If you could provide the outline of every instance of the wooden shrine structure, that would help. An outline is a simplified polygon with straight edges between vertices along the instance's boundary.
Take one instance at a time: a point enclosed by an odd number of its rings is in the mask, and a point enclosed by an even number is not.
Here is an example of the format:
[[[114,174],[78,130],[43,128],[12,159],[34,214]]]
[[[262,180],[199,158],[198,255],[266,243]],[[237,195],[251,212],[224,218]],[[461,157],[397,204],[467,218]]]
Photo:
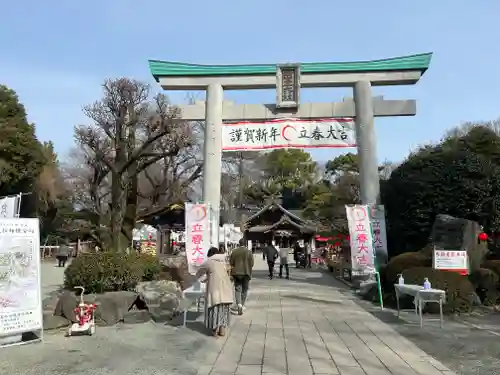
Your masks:
[[[296,214],[286,209],[277,202],[271,202],[257,212],[253,214],[245,221],[243,226],[245,238],[257,244],[262,244],[266,242],[274,241],[281,247],[291,247],[298,240],[311,241],[317,230],[314,224],[302,218]]]

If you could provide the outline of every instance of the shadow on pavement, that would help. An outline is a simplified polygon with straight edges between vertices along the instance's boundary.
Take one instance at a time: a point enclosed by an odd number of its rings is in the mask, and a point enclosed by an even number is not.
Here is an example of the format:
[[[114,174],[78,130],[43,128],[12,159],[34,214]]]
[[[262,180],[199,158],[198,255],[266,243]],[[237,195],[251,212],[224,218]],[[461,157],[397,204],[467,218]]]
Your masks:
[[[337,286],[334,284],[341,283],[336,280],[334,280],[332,276],[327,274],[324,270],[317,268],[306,269],[300,268],[295,268],[295,265],[290,265],[290,282],[297,282],[304,283],[312,285],[325,286]],[[269,275],[267,270],[255,270],[252,275],[252,279],[263,280],[269,280]],[[275,268],[274,276],[277,280],[279,277],[279,268],[278,264]],[[283,275],[283,279],[285,279],[285,272]]]
[[[322,300],[314,298],[288,294],[282,294],[282,297],[285,297],[291,299],[295,299],[295,300],[311,302],[321,304],[338,305],[343,303],[340,301],[332,301]]]

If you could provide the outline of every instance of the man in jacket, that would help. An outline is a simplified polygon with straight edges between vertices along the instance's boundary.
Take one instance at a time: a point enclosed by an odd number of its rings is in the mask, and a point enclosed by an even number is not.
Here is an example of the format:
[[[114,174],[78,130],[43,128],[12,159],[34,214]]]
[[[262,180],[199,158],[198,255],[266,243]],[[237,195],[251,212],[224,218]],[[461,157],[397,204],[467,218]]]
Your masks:
[[[269,279],[273,279],[274,273],[274,268],[276,260],[278,257],[278,252],[276,248],[271,243],[267,243],[263,250],[264,253],[267,260],[269,272]]]
[[[239,247],[235,249],[231,252],[230,259],[231,275],[234,281],[235,297],[238,314],[242,316],[252,275],[253,264],[254,266],[254,260],[252,252],[245,246],[245,240],[241,239],[239,242]]]
[[[56,254],[56,258],[58,261],[58,267],[65,267],[65,265],[68,259],[71,252],[71,250],[69,246],[68,245],[67,241],[64,241],[59,247]]]

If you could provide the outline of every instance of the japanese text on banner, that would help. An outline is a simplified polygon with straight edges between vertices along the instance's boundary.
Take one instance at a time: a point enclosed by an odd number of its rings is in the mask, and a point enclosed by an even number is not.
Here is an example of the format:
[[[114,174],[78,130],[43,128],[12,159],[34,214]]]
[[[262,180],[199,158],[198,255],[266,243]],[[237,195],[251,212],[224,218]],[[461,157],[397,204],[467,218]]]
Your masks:
[[[344,119],[340,118],[336,119],[309,120],[295,119],[281,119],[264,122],[252,122],[228,123],[224,124],[222,135],[223,151],[251,150],[258,150],[284,148],[312,148],[329,147],[334,148],[355,147],[355,131],[354,120],[349,118]]]
[[[42,309],[41,300],[42,296],[41,285],[39,239],[39,219],[30,219],[0,218],[0,336],[7,336],[43,328]]]
[[[374,260],[374,251],[372,231],[371,230],[368,206],[356,205],[354,206],[346,206],[346,212],[349,226],[351,254],[352,270],[352,275],[359,275],[372,274],[376,272]]]
[[[372,227],[374,242],[375,255],[379,265],[387,263],[388,257],[388,252],[386,231],[385,210],[384,205],[375,205],[371,207],[370,218]]]
[[[197,204],[185,203],[185,210],[186,236],[186,254],[189,273],[195,273],[197,268],[206,260],[206,257],[210,239],[209,235],[210,229],[209,216],[209,209],[207,204]]]

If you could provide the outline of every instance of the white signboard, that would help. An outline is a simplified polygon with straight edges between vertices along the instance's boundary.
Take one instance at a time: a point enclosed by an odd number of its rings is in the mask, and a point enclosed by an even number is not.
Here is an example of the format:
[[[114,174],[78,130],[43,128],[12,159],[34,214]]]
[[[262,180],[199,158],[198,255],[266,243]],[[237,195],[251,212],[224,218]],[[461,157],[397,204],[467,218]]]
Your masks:
[[[10,196],[12,197],[8,197],[0,198],[0,218],[13,218],[17,216],[18,201],[19,197],[17,196]]]
[[[356,205],[352,206],[346,206],[346,211],[348,222],[350,238],[351,259],[352,269],[352,275],[361,275],[372,274],[376,272],[375,265],[375,258],[372,233],[370,225],[369,210],[368,206],[364,205]]]
[[[223,124],[222,141],[223,151],[260,150],[283,148],[337,148],[356,147],[355,132],[355,123],[353,119],[349,118],[336,118],[334,119],[306,120],[296,119],[282,119],[272,120],[265,122],[249,122],[227,123]]]
[[[386,231],[385,210],[383,205],[371,206],[370,217],[371,221],[375,248],[376,254],[380,254],[386,261],[388,258],[388,252]]]
[[[41,278],[39,242],[39,219],[28,219],[22,218],[6,219],[0,218],[0,336],[9,336],[21,333],[39,330],[43,329],[42,309]]]
[[[433,259],[433,269],[444,270],[455,271],[463,273],[468,273],[468,258],[467,251],[460,251],[438,250],[434,250]]]
[[[206,260],[208,250],[210,246],[210,222],[209,220],[210,210],[207,204],[198,204],[186,203],[185,206],[186,243],[185,241],[188,270],[191,274],[195,274],[199,266]]]

